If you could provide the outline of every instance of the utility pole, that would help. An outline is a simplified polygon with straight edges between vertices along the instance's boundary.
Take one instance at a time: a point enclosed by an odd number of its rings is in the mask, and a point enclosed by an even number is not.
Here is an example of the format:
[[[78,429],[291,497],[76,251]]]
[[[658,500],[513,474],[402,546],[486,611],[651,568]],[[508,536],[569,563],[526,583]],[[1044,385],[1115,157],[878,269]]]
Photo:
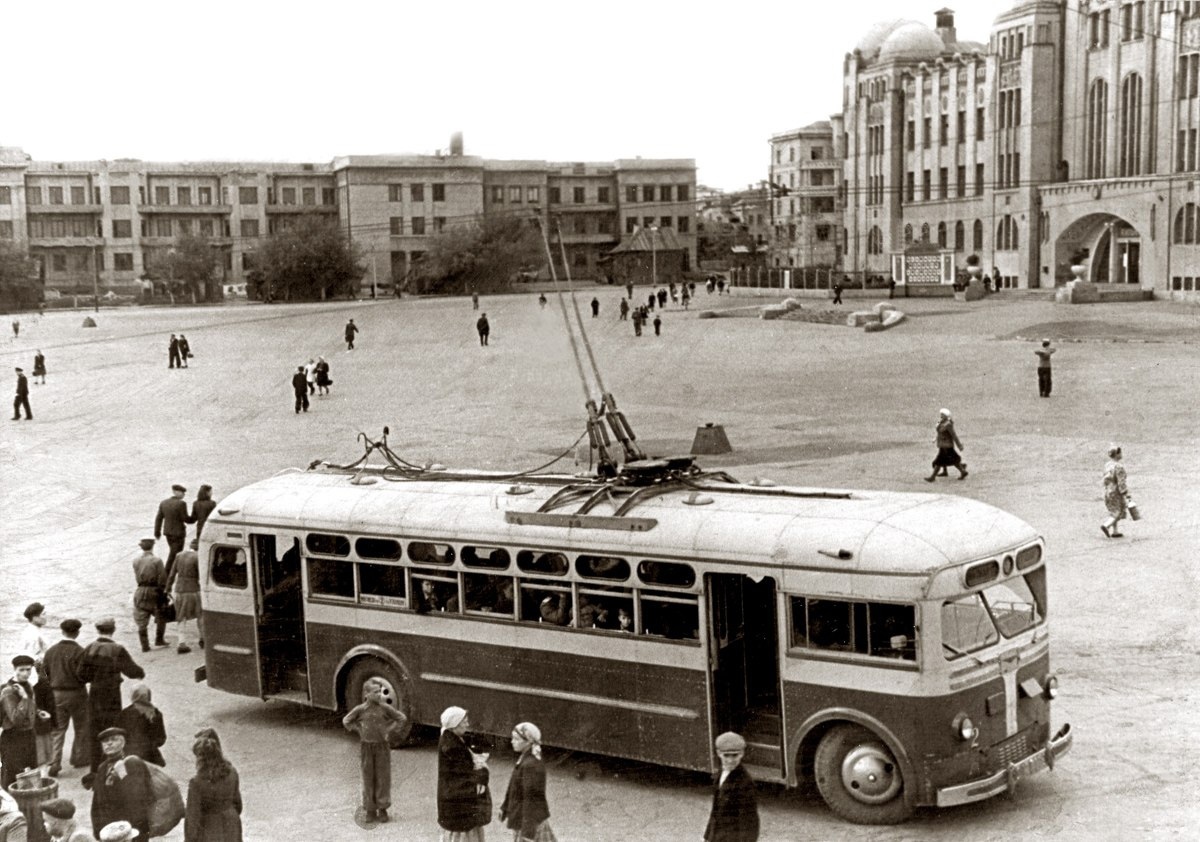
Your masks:
[[[649,226],[647,230],[649,231],[650,237],[652,256],[652,288],[657,288],[656,257],[656,235],[659,229],[655,226]]]
[[[98,313],[98,296],[99,274],[100,270],[99,266],[100,246],[93,246],[93,286],[94,312]]]

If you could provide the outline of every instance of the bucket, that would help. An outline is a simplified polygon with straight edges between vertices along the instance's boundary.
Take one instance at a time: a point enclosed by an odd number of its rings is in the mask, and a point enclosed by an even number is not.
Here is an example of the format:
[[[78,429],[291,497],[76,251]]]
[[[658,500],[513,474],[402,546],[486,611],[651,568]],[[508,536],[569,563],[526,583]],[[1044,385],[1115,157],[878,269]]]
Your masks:
[[[39,768],[30,772],[21,774],[8,790],[26,818],[28,842],[49,842],[49,837],[45,830],[41,809],[41,805],[58,796],[59,785],[57,780],[42,776]]]
[[[1132,501],[1128,501],[1127,507],[1130,517],[1133,521],[1137,521],[1141,519],[1140,511],[1136,503]]]

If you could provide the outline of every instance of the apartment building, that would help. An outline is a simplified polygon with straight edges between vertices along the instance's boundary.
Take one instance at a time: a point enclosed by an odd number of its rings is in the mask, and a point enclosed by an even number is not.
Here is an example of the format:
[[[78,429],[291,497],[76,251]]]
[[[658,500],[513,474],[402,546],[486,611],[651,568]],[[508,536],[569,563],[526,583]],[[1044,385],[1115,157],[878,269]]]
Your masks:
[[[769,170],[769,185],[773,197],[769,206],[772,230],[769,260],[771,267],[834,267],[839,265],[841,254],[841,215],[837,206],[837,194],[842,175],[842,162],[835,154],[833,127],[829,121],[818,121],[807,126],[773,135],[770,140],[771,163]]]

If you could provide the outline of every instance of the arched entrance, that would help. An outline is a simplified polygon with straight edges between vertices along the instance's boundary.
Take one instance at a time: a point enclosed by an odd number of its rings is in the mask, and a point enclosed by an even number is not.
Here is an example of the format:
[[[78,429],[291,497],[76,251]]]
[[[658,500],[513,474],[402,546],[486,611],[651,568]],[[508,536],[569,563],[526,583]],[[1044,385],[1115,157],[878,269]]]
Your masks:
[[[1080,218],[1067,227],[1057,239],[1055,247],[1056,282],[1061,284],[1074,279],[1069,267],[1083,254],[1083,262],[1086,267],[1085,279],[1094,283],[1104,283],[1141,285],[1141,237],[1136,229],[1123,218],[1109,213],[1093,213]]]

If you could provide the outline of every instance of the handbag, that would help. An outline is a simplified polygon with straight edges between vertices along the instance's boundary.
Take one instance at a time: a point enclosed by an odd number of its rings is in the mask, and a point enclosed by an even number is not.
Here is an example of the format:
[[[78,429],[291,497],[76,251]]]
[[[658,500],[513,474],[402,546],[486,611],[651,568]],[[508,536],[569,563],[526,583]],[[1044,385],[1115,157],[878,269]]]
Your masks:
[[[151,793],[154,799],[148,810],[149,837],[165,836],[184,818],[186,811],[184,800],[178,785],[162,768],[150,763],[145,764],[149,773]]]
[[[176,606],[168,594],[161,594],[159,604],[159,613],[164,623],[171,623],[176,622],[177,616]]]

